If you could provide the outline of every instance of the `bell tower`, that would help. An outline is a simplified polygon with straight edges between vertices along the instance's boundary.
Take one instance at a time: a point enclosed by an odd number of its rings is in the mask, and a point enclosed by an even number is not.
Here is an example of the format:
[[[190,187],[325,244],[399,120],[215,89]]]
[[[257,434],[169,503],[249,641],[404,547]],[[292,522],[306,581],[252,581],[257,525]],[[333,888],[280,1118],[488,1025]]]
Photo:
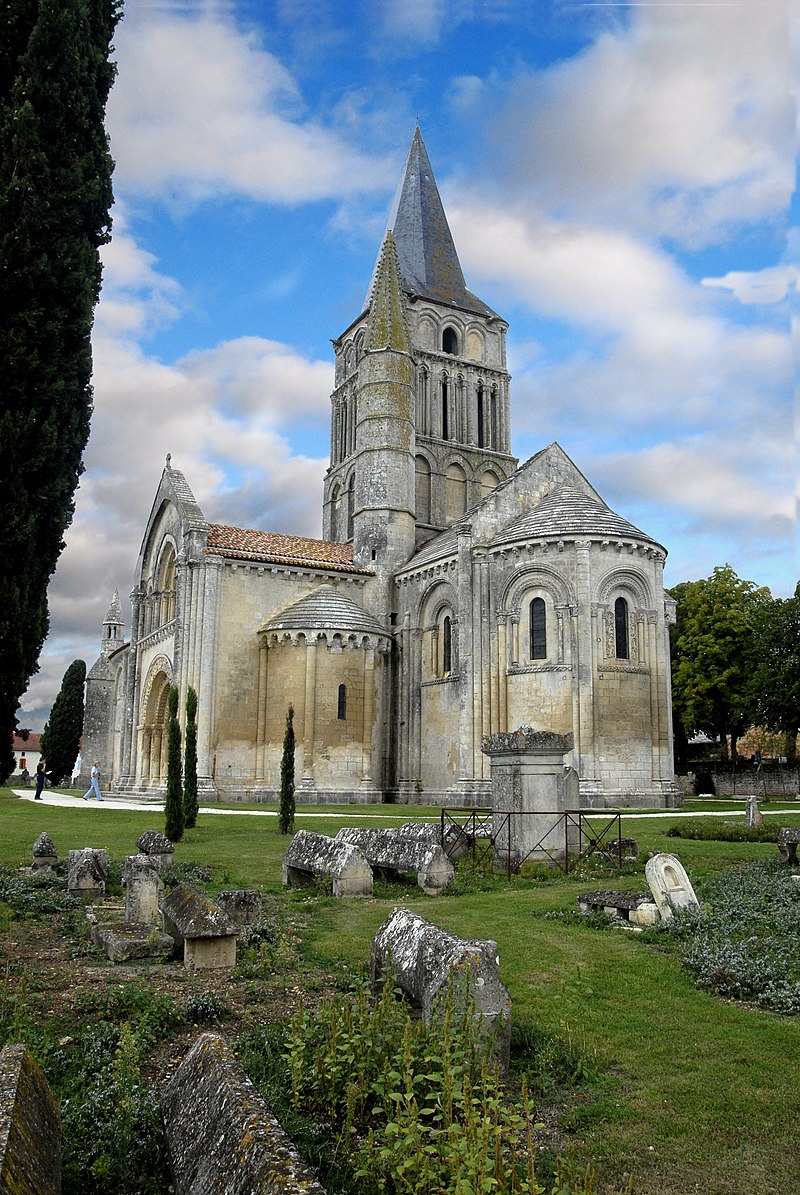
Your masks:
[[[505,349],[506,322],[467,287],[422,136],[416,128],[387,224],[394,242],[400,290],[404,299],[412,360],[413,490],[414,544],[418,546],[454,522],[513,472],[519,462],[510,454],[510,401]],[[323,535],[340,543],[352,539],[359,469],[357,434],[362,362],[370,312],[376,298],[384,250],[382,246],[361,316],[334,343],[336,358],[335,388],[331,397],[331,461],[324,488]]]

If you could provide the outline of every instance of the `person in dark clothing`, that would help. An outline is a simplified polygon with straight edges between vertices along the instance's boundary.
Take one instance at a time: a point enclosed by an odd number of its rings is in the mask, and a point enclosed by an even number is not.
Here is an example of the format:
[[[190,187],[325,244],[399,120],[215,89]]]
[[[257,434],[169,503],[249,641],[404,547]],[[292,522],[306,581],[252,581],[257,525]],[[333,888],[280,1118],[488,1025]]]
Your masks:
[[[45,783],[46,761],[42,757],[37,765],[36,774],[36,783],[35,800],[42,800],[41,796]]]

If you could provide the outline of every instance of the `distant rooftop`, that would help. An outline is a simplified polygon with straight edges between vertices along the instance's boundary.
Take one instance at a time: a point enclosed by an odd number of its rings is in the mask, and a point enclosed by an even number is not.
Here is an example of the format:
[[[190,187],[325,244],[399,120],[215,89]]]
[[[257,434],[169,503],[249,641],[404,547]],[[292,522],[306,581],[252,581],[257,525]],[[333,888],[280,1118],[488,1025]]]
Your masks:
[[[259,562],[301,566],[372,576],[371,570],[353,564],[351,543],[338,543],[268,532],[238,528],[226,525],[209,524],[207,551],[225,557]]]

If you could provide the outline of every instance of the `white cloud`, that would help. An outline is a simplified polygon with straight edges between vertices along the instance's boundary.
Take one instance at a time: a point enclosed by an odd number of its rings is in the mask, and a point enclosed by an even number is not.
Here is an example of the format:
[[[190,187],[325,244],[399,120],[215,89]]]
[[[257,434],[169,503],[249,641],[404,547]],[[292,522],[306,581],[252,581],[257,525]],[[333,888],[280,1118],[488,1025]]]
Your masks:
[[[617,222],[688,245],[702,245],[744,222],[773,218],[785,209],[794,186],[794,107],[789,85],[787,4],[782,0],[757,4],[648,6],[634,8],[628,25],[598,37],[584,52],[541,73],[524,72],[509,87],[492,139],[507,173],[501,182],[535,194],[573,216]]]
[[[290,203],[347,195],[382,186],[381,163],[356,150],[318,120],[309,119],[294,79],[276,57],[265,49],[256,31],[243,31],[222,13],[190,13],[188,17],[136,8],[120,26],[116,38],[119,73],[108,103],[107,118],[113,153],[118,160],[117,185],[126,192],[180,198],[181,205],[223,195],[243,195],[257,200]]]
[[[715,278],[709,277],[702,280],[703,286],[727,289],[744,305],[774,304],[782,301],[796,284],[800,275],[800,267],[786,264],[754,271],[732,271],[721,277]]]

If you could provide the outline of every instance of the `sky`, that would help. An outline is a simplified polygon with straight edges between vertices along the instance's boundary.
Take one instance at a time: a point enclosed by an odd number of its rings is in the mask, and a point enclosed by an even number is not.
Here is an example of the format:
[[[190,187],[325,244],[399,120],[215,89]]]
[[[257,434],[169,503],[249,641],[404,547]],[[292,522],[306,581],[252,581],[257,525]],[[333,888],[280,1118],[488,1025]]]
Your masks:
[[[519,0],[129,0],[114,39],[118,75],[106,112],[115,169],[114,239],[103,251],[104,282],[93,333],[95,409],[73,521],[49,593],[51,632],[19,713],[20,725],[40,730],[69,663],[98,656],[101,622],[118,588],[126,621],[141,540],[167,456],[183,472],[208,521],[319,538],[333,373],[331,344],[360,312],[415,125],[421,128],[469,288],[509,321],[513,451],[522,461],[556,439],[613,509],[667,547],[666,585],[706,577],[722,563],[781,597],[793,591],[799,574],[795,544],[795,411],[790,313],[796,302],[798,266],[795,187],[797,68],[787,0],[608,3]]]

